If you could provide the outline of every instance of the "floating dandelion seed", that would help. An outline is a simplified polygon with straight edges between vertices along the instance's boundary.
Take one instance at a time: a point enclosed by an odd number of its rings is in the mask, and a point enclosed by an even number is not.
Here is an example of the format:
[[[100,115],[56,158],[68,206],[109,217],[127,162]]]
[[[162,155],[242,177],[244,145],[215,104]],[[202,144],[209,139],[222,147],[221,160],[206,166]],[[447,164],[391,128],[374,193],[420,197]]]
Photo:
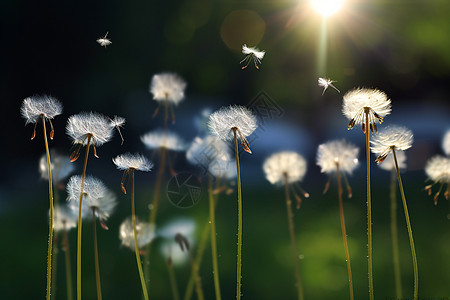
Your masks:
[[[104,37],[101,37],[96,40],[97,43],[106,48],[108,46],[112,44],[111,40],[108,38],[107,37],[107,36],[109,32],[107,32]]]
[[[246,55],[246,57],[240,62],[241,64],[245,62],[247,62],[245,66],[241,67],[243,69],[247,68],[251,60],[253,59],[256,69],[259,69],[259,65],[261,64],[261,60],[262,60],[265,54],[265,51],[261,51],[258,49],[254,47],[247,47],[245,43],[242,47],[242,53]]]
[[[445,134],[442,142],[442,146],[444,153],[448,156],[450,156],[450,128]]]
[[[137,240],[138,248],[141,249],[149,243],[155,238],[154,230],[150,224],[146,222],[140,221],[136,216],[136,224]],[[122,245],[134,251],[135,250],[134,235],[133,230],[132,217],[130,216],[121,223],[119,230],[119,236]]]
[[[379,155],[375,161],[375,162],[379,163],[385,160],[393,148],[396,150],[401,150],[403,151],[408,149],[412,146],[413,140],[413,136],[412,131],[404,127],[396,126],[388,127],[374,136],[373,140],[370,141],[371,145],[371,151],[374,153]]]
[[[348,129],[352,129],[356,124],[362,124],[363,132],[365,132],[366,113],[371,132],[377,132],[377,127],[376,122],[383,123],[383,118],[391,112],[391,102],[385,93],[376,89],[358,88],[346,93],[343,98],[343,113],[350,121],[348,125]]]
[[[435,195],[433,199],[436,206],[437,204],[438,198],[443,190],[444,192],[444,196],[448,201],[450,198],[450,158],[439,155],[435,155],[427,161],[425,168],[425,172],[429,178],[433,183],[425,187],[425,191],[426,190],[430,196],[432,192],[432,186],[439,183],[439,188]]]
[[[328,87],[330,87],[330,86],[338,92],[340,93],[339,89],[336,88],[332,83],[337,81],[334,81],[328,78],[329,79],[322,78],[318,78],[318,86],[324,88],[322,94],[323,96]]]
[[[121,128],[124,126],[125,122],[125,118],[118,116],[115,115],[113,119],[110,119],[110,126],[117,129],[115,130],[119,131],[118,132],[122,140],[121,145],[123,145],[124,139],[120,129]]]

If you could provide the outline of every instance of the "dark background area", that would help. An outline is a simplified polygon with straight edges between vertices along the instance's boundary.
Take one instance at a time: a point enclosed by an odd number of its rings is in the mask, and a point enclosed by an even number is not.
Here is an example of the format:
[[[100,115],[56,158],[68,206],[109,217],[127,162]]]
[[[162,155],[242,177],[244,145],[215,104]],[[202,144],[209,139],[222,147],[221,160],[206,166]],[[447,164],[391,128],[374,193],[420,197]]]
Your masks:
[[[347,132],[347,120],[341,113],[342,95],[357,86],[380,88],[391,98],[393,110],[380,127],[391,124],[408,126],[415,134],[415,143],[408,153],[408,169],[403,175],[419,263],[419,294],[423,297],[450,297],[450,252],[449,203],[442,196],[436,207],[423,189],[427,179],[423,169],[428,158],[442,152],[441,139],[450,126],[449,82],[450,78],[450,2],[445,0],[347,1],[341,12],[327,20],[327,50],[326,75],[317,72],[321,17],[311,10],[308,1],[194,1],[93,1],[63,2],[5,1],[0,11],[0,31],[2,39],[0,50],[0,95],[3,119],[1,156],[4,169],[0,176],[0,232],[4,242],[1,248],[0,289],[3,299],[36,299],[44,297],[47,237],[48,184],[39,178],[38,161],[44,150],[40,127],[35,141],[30,141],[32,125],[25,127],[19,111],[23,99],[34,94],[49,94],[63,102],[64,113],[54,119],[55,137],[50,146],[68,154],[72,146],[64,128],[68,117],[81,111],[97,111],[110,116],[117,114],[126,118],[123,147],[118,137],[98,149],[100,159],[89,161],[88,172],[102,179],[120,197],[118,209],[108,222],[110,230],[99,232],[100,262],[104,299],[139,299],[141,293],[133,252],[119,247],[118,228],[122,220],[129,215],[129,199],[120,193],[121,172],[115,170],[110,158],[127,151],[150,154],[138,138],[145,133],[162,126],[162,116],[151,119],[156,106],[148,89],[152,75],[164,71],[175,71],[187,81],[186,99],[176,108],[177,122],[169,128],[189,142],[200,132],[198,125],[203,109],[214,110],[226,104],[250,105],[263,93],[279,108],[280,114],[260,116],[263,122],[252,140],[253,155],[241,155],[244,205],[243,294],[246,299],[288,299],[296,296],[282,189],[271,186],[265,179],[261,168],[264,158],[277,150],[296,150],[308,159],[308,173],[301,185],[312,195],[294,215],[299,251],[303,257],[300,264],[306,299],[347,299],[348,293],[344,251],[340,232],[336,189],[334,184],[325,196],[321,192],[327,180],[315,163],[317,145],[331,139],[346,138],[361,147],[359,160],[365,161],[363,135],[359,127]],[[389,208],[389,174],[373,164],[374,274],[375,296],[380,299],[395,295],[391,250]],[[354,198],[344,201],[356,299],[367,298],[365,170],[361,165],[351,178]],[[217,210],[220,275],[224,300],[235,297],[236,200],[232,196],[221,196]],[[189,217],[196,220],[198,237],[207,219],[208,205],[205,191],[198,206],[184,210],[172,206],[163,193],[159,222],[164,224],[177,217]],[[90,223],[86,222],[83,234],[83,299],[95,299],[95,282]],[[399,206],[399,230],[404,296],[412,295],[412,269],[406,226]],[[155,250],[151,299],[171,299],[165,259]],[[157,175],[152,173],[137,174],[138,214],[145,218]],[[259,71],[252,66],[242,71],[240,47],[245,43],[267,51]],[[208,247],[201,270],[202,281],[207,299],[214,297],[210,252]],[[334,78],[341,94],[329,88],[323,96],[317,82],[318,76]],[[175,267],[182,296],[190,270],[189,264]],[[65,298],[64,268],[62,254],[58,269],[57,298]],[[176,170],[200,173],[187,164],[182,152],[173,157]],[[95,42],[107,32],[112,44],[105,49]],[[73,266],[75,271],[75,232],[71,232]],[[78,161],[76,174],[82,172]],[[165,183],[172,177],[166,172]],[[66,192],[59,191],[62,200]]]

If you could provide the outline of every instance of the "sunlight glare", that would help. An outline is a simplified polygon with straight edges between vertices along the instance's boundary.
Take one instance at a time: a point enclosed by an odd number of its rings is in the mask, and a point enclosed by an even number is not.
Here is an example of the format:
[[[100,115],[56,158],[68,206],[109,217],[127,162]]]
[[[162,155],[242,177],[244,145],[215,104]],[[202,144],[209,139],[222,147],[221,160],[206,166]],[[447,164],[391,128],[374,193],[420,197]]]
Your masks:
[[[334,14],[340,10],[344,2],[344,0],[311,0],[311,4],[315,11],[321,15],[325,18],[330,16]]]

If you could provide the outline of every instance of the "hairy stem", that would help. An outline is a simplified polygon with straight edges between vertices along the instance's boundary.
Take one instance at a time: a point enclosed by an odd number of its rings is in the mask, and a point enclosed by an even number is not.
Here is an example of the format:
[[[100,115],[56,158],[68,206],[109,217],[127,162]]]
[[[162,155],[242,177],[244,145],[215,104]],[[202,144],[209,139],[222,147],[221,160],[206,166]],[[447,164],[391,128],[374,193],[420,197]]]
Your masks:
[[[391,173],[390,197],[391,205],[390,207],[391,221],[392,249],[393,257],[394,272],[396,295],[396,298],[401,299],[402,297],[401,269],[400,267],[398,234],[397,219],[397,202],[396,191],[396,173],[393,169]]]
[[[71,300],[73,299],[73,295],[72,274],[71,267],[70,252],[68,235],[68,231],[64,228],[63,237],[63,251],[65,252],[66,282],[67,296],[67,300]]]
[[[98,249],[97,237],[96,222],[96,215],[95,213],[96,207],[92,208],[93,218],[93,231],[94,247],[95,267],[96,278],[97,296],[98,300],[102,299],[101,287],[100,276],[99,266]]]
[[[289,192],[289,185],[287,175],[285,175],[285,189],[286,203],[288,223],[292,250],[292,256],[294,264],[296,281],[296,285],[298,293],[298,299],[301,300],[304,298],[302,285],[298,261],[298,252],[296,244],[295,232],[293,220],[292,206],[290,197]]]
[[[52,260],[53,238],[53,189],[52,185],[51,162],[50,155],[46,131],[45,118],[44,114],[40,117],[42,118],[44,141],[46,151],[48,172],[49,192],[50,211],[49,222],[49,235],[48,240],[47,263],[47,291],[46,300],[50,300],[51,292],[52,265]]]
[[[344,212],[342,195],[343,193],[342,187],[341,176],[338,163],[337,165],[336,163],[336,170],[338,190],[339,205],[340,215],[340,219],[342,235],[343,238],[345,251],[347,266],[349,284],[349,288],[350,298],[352,300],[354,299],[353,287],[352,276],[350,261],[349,249],[348,244],[346,230]]]
[[[407,225],[411,251],[413,263],[414,277],[414,300],[418,299],[418,266],[413,237],[410,221],[404,190],[399,170],[398,165],[397,159],[395,151],[395,147],[391,147],[394,156],[394,160],[397,174],[398,182],[404,210],[405,218]]]
[[[83,167],[81,183],[80,194],[79,204],[78,219],[77,245],[77,300],[82,300],[81,293],[81,247],[82,225],[82,208],[83,192],[84,184],[86,173],[89,151],[92,135],[89,135],[87,141],[85,157]]]
[[[240,173],[239,156],[237,138],[237,128],[233,128],[234,136],[235,155],[237,172],[237,176],[238,198],[238,239],[237,248],[238,246],[237,253],[237,287],[236,296],[237,300],[241,300],[241,268],[242,266],[241,262],[242,256],[242,201],[241,182]]]
[[[219,272],[217,252],[216,230],[215,223],[215,201],[213,191],[212,177],[210,174],[209,179],[209,187],[208,191],[209,199],[209,212],[210,216],[211,236],[211,245],[212,257],[213,269],[214,283],[216,300],[221,300],[220,284],[219,277]]]
[[[142,268],[139,251],[137,237],[136,223],[135,210],[134,189],[134,169],[130,167],[131,182],[132,180],[131,200],[132,218],[133,228],[134,238],[135,252],[137,264],[138,269],[142,287],[143,291],[144,299],[147,300],[149,299],[148,296],[146,284]]]
[[[373,277],[373,268],[372,245],[372,223],[371,200],[371,196],[370,173],[370,150],[369,139],[370,135],[369,118],[369,112],[370,110],[367,106],[364,111],[365,115],[365,126],[366,148],[366,158],[367,180],[367,213],[368,235],[368,270],[369,290],[369,294],[370,300],[374,300]]]

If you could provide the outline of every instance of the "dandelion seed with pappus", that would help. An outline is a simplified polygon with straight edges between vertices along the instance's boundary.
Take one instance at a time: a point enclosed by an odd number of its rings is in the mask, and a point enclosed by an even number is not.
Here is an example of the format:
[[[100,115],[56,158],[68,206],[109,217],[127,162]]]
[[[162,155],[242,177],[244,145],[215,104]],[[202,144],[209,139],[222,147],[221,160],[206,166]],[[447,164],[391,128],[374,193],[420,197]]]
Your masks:
[[[124,126],[125,122],[125,118],[118,116],[115,115],[113,119],[110,119],[110,126],[116,129],[118,132],[120,136],[122,141],[121,144],[123,144],[124,140],[123,136],[120,129],[121,128]]]
[[[35,96],[29,97],[23,100],[21,108],[21,112],[22,116],[25,120],[25,124],[34,123],[34,129],[31,138],[32,141],[36,135],[36,128],[40,119],[43,127],[44,143],[46,152],[49,189],[50,214],[48,247],[47,260],[47,286],[46,299],[50,300],[51,289],[52,267],[53,235],[53,194],[51,161],[47,137],[46,122],[47,120],[50,125],[50,131],[49,136],[51,140],[54,138],[54,129],[51,120],[56,116],[62,114],[62,104],[56,99],[46,95],[41,96]]]
[[[379,155],[376,160],[377,164],[381,162],[392,152],[401,196],[403,205],[409,238],[413,264],[414,274],[414,299],[418,299],[418,266],[414,243],[406,199],[400,174],[396,153],[399,149],[403,151],[408,149],[412,146],[413,140],[413,133],[405,127],[397,126],[392,126],[385,129],[374,136],[372,143],[371,151]]]
[[[439,188],[433,198],[435,206],[442,191],[444,191],[444,196],[448,201],[450,198],[450,158],[439,155],[435,155],[428,160],[425,167],[425,172],[428,177],[433,183],[425,187],[425,189],[430,196],[432,192],[432,186],[438,183]]]
[[[124,174],[122,178],[121,185],[122,190],[126,195],[126,190],[124,186],[124,180],[127,176],[131,176],[131,201],[132,221],[134,238],[135,252],[137,265],[142,287],[143,291],[144,299],[148,300],[148,294],[145,280],[142,268],[137,237],[137,230],[135,208],[135,200],[134,193],[135,189],[134,187],[135,183],[134,174],[136,170],[141,171],[147,172],[152,169],[153,165],[144,155],[138,154],[124,153],[126,154],[119,155],[113,158],[113,162],[119,170],[124,170]],[[154,225],[150,224],[152,229]]]
[[[347,178],[347,175],[351,175],[358,165],[359,163],[358,158],[359,148],[344,140],[335,140],[319,145],[317,155],[317,165],[321,167],[321,172],[328,174],[330,178],[327,183],[325,188],[324,193],[328,190],[332,176],[336,176],[338,191],[339,208],[340,216],[341,229],[345,252],[349,286],[349,293],[350,299],[354,299],[353,283],[350,260],[350,256],[347,238],[342,193],[342,182],[341,177],[343,177],[348,191],[348,197],[352,198],[352,191]]]
[[[265,51],[261,51],[255,47],[247,47],[247,45],[243,43],[242,48],[242,53],[246,55],[246,57],[239,63],[241,64],[246,62],[246,64],[240,69],[244,69],[247,68],[251,60],[253,60],[256,69],[259,69],[259,65],[261,65],[261,61],[264,57],[265,55]]]
[[[307,167],[306,160],[298,153],[291,151],[283,151],[271,155],[263,162],[263,169],[267,180],[274,185],[284,185],[285,191],[287,214],[292,251],[292,256],[294,264],[297,291],[299,300],[304,299],[303,290],[298,261],[298,253],[294,227],[292,207],[290,195],[292,192],[297,201],[297,209],[299,209],[301,203],[301,199],[295,189],[295,187],[307,198],[310,196],[300,187],[299,183],[303,178],[305,176]]]
[[[164,132],[163,130],[155,130],[145,134],[141,136],[141,140],[148,149],[153,150],[158,150],[162,149],[174,151],[184,151],[187,147],[186,143],[175,133],[168,131]]]
[[[324,95],[325,91],[329,88],[327,87],[332,87],[334,89],[339,93],[340,93],[339,89],[336,88],[333,84],[333,82],[337,82],[327,78],[329,79],[322,78],[318,78],[318,85],[319,87],[323,87],[323,90],[322,95]]]
[[[108,37],[107,39],[107,36],[109,32],[107,32],[104,37],[101,37],[96,40],[97,43],[103,47],[105,47],[105,48],[113,43],[111,41]]]
[[[257,123],[256,118],[251,111],[245,107],[236,105],[232,106],[223,107],[210,115],[208,126],[212,135],[214,135],[225,141],[234,140],[238,192],[238,233],[237,268],[237,300],[240,300],[241,296],[241,270],[242,248],[242,197],[239,158],[238,144],[237,140],[240,139],[243,149],[247,152],[251,154],[250,145],[246,138],[248,136],[257,128]]]

